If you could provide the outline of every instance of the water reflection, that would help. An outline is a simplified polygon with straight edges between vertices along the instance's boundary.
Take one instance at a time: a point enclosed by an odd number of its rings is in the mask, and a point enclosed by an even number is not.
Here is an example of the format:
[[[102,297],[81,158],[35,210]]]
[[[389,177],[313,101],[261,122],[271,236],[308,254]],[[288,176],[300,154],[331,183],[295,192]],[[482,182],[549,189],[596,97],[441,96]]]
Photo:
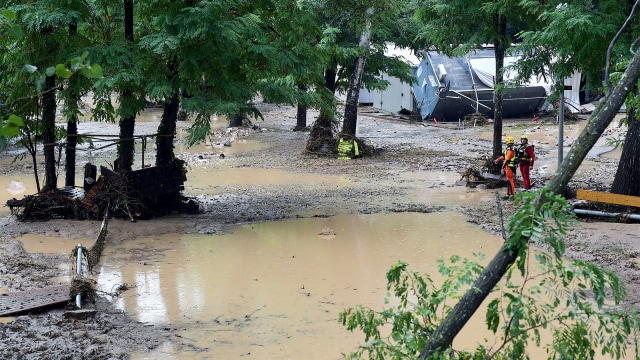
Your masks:
[[[0,216],[8,215],[10,213],[10,209],[6,205],[7,201],[14,198],[21,199],[26,195],[36,193],[36,184],[33,175],[13,175],[11,176],[4,176],[0,177]],[[21,191],[17,190],[21,188]]]
[[[54,237],[37,234],[25,234],[15,239],[21,242],[25,251],[29,253],[54,254],[70,254],[77,245],[81,244],[85,247],[91,247],[94,243],[96,239],[82,238],[72,238]]]
[[[250,186],[259,187],[273,185],[287,185],[291,184],[310,185],[317,189],[320,185],[329,188],[334,188],[344,186],[350,183],[342,176],[333,175],[299,174],[277,169],[237,168],[230,168],[223,165],[218,166],[204,165],[202,166],[191,166],[188,173],[188,179],[185,183],[185,191],[188,195],[215,194],[225,189],[217,189],[223,185],[242,186]]]
[[[437,259],[446,258],[453,254],[471,257],[473,252],[495,253],[503,241],[467,223],[463,216],[455,213],[439,213],[429,214],[403,213],[304,219],[237,226],[232,233],[220,236],[206,235],[171,235],[133,239],[116,246],[106,246],[98,279],[99,287],[108,291],[120,283],[136,284],[135,288],[116,301],[116,305],[141,321],[158,324],[170,323],[180,330],[185,343],[208,349],[205,353],[195,353],[187,346],[180,344],[167,345],[152,354],[137,354],[135,358],[155,358],[163,356],[179,359],[236,358],[249,353],[256,359],[316,359],[339,358],[341,353],[353,350],[362,339],[360,335],[348,333],[337,321],[337,314],[343,309],[360,303],[381,310],[386,292],[385,274],[390,265],[401,259],[409,262],[412,268],[422,272],[435,273]]]
[[[484,190],[463,186],[455,185],[456,181],[461,180],[461,175],[453,172],[425,171],[418,169],[415,171],[402,174],[398,182],[407,182],[414,188],[408,196],[418,203],[426,203],[434,205],[467,204],[495,200],[495,193],[490,190]]]

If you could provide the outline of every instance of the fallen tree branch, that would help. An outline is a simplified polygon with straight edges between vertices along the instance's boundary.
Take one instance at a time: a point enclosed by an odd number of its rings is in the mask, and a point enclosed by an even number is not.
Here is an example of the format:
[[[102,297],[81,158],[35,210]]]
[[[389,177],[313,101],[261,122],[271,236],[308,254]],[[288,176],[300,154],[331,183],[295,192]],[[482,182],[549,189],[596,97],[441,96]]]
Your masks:
[[[635,52],[632,62],[628,66],[619,82],[607,96],[606,101],[602,101],[590,117],[586,126],[546,187],[538,193],[535,203],[536,211],[549,199],[549,191],[553,194],[560,194],[590,150],[606,129],[624,102],[631,90],[635,88],[640,74],[640,52]],[[427,359],[439,351],[443,351],[450,347],[455,337],[468,321],[491,291],[498,283],[506,272],[515,262],[528,245],[526,242],[509,241],[516,237],[509,233],[509,238],[483,271],[478,278],[434,332],[427,341],[420,355],[420,359]]]

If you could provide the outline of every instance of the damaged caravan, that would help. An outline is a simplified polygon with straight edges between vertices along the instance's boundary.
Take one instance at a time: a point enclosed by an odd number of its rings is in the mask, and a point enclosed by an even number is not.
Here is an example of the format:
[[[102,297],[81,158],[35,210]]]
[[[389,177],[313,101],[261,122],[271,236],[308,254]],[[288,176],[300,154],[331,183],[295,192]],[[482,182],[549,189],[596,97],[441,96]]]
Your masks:
[[[440,121],[457,121],[468,114],[479,112],[493,118],[494,106],[494,91],[495,61],[493,49],[481,49],[474,52],[464,57],[450,57],[430,51],[425,52],[422,60],[414,73],[416,81],[413,85],[413,91],[422,120],[433,119]],[[519,87],[506,89],[504,94],[503,109],[503,117],[508,118],[531,116],[538,112],[545,102],[552,86],[540,79],[531,79],[528,83]],[[517,61],[517,57],[505,57],[505,67]],[[504,75],[505,82],[516,77],[512,74]]]

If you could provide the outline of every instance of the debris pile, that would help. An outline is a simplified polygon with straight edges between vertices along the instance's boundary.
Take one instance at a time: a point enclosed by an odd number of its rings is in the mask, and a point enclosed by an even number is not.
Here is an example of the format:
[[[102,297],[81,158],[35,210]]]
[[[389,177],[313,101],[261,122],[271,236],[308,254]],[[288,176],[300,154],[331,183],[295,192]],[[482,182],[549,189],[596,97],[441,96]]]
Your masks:
[[[100,220],[107,210],[115,217],[122,218],[127,218],[133,221],[137,219],[146,219],[176,213],[187,213],[191,214],[199,212],[199,205],[192,199],[186,197],[181,194],[186,180],[186,174],[178,159],[172,164],[145,168],[128,172],[116,172],[103,166],[100,167],[100,177],[88,187],[86,191],[78,188],[61,188],[26,196],[20,200],[12,199],[7,202],[12,214],[22,221],[44,221],[58,218],[84,220]]]
[[[465,115],[463,119],[465,129],[466,128],[479,126],[483,126],[490,123],[491,122],[489,118],[484,114],[477,112],[479,113],[474,113]]]

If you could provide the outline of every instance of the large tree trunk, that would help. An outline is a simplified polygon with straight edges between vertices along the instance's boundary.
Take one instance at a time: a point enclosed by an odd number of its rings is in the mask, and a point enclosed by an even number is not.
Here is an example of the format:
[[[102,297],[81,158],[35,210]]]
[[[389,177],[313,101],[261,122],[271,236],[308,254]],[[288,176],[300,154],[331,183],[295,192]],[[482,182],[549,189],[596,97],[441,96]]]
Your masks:
[[[361,88],[361,81],[366,59],[364,55],[356,58],[354,62],[353,69],[350,79],[345,106],[343,127],[342,132],[355,137],[357,125],[357,112],[360,88]],[[367,16],[365,28],[362,33],[360,38],[359,47],[365,51],[369,47],[371,40],[371,16],[373,13],[373,8],[368,8],[366,12]]]
[[[632,107],[627,110],[628,129],[617,170],[610,192],[618,194],[636,196],[640,195],[640,168],[640,121],[636,116],[637,109]]]
[[[43,106],[42,111],[42,122],[44,149],[45,171],[45,177],[44,190],[52,190],[57,188],[57,178],[55,162],[55,125],[56,103],[56,90],[55,92],[56,81],[55,76],[48,76],[45,81],[42,98],[42,102]]]
[[[156,165],[167,165],[173,160],[175,156],[173,151],[174,149],[173,143],[175,135],[177,118],[180,101],[176,93],[169,101],[164,103],[163,115],[158,130],[158,136],[156,139],[157,150],[156,155]]]
[[[506,20],[505,16],[498,14],[494,14],[494,23],[498,32],[497,39],[494,43],[495,51],[495,69],[496,73],[494,87],[494,116],[493,139],[493,160],[502,155],[502,133],[503,121],[502,117],[503,111],[503,93],[501,87],[504,81],[503,75],[504,59],[506,49],[506,45],[504,39],[506,35]],[[496,166],[496,171],[499,169]]]
[[[135,150],[135,143],[133,138],[135,125],[135,113],[132,115],[122,116],[119,123],[120,129],[120,140],[118,144],[118,164],[115,170],[120,171],[131,171],[132,169]],[[124,19],[125,37],[128,43],[132,44],[134,40],[133,25],[133,0],[124,0]],[[121,97],[120,106],[124,107],[129,106],[133,103],[133,92],[127,89],[122,92]],[[133,110],[127,109],[125,113],[130,114]]]
[[[450,347],[455,337],[475,312],[490,292],[498,283],[511,265],[516,261],[521,246],[528,246],[522,243],[516,244],[507,240],[503,246],[473,284],[427,341],[420,355],[422,359],[428,358],[438,350],[443,350]],[[589,151],[600,137],[624,102],[631,89],[635,89],[640,73],[640,52],[636,52],[632,61],[626,70],[620,81],[606,99],[596,109],[592,114],[586,126],[570,150],[568,155],[561,164],[546,188],[556,194],[561,193]],[[536,209],[540,209],[541,205],[548,200],[539,196],[536,201]]]

